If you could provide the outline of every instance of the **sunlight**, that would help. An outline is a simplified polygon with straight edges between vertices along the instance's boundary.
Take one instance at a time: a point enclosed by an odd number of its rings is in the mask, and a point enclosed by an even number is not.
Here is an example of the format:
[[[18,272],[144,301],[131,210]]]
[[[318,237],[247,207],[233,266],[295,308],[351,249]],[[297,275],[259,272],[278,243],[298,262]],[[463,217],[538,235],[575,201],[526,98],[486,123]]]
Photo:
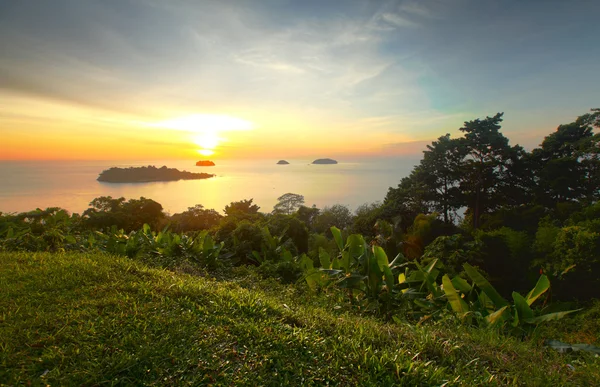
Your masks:
[[[201,149],[197,151],[200,154],[204,156],[210,156],[214,154],[214,151],[206,149]]]
[[[208,131],[215,132],[226,131],[249,130],[254,129],[254,123],[238,118],[225,115],[203,114],[195,114],[193,115],[179,117],[151,124],[151,126],[200,133]]]
[[[206,132],[192,137],[195,144],[198,145],[204,149],[212,150],[216,148],[220,142],[221,142],[225,139],[220,138],[216,133],[211,131]]]
[[[149,126],[189,132],[193,134],[191,138],[192,142],[202,148],[196,152],[204,156],[210,156],[214,154],[216,149],[221,143],[227,140],[219,136],[219,132],[252,130],[254,127],[254,123],[238,118],[224,115],[204,114],[193,114],[195,115],[184,116],[149,124]]]

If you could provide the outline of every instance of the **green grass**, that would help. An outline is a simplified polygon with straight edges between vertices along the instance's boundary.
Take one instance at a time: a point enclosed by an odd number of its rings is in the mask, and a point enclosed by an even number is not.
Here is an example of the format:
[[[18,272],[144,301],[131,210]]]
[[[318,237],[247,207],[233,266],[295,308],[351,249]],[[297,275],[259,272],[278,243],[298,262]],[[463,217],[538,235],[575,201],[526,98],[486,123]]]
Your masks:
[[[262,281],[249,270],[237,270],[232,280],[219,280],[150,268],[132,260],[99,254],[0,253],[0,383],[6,385],[274,385],[378,385],[434,386],[515,384],[522,385],[594,385],[600,378],[600,359],[588,354],[560,354],[541,346],[540,340],[522,341],[487,330],[461,327],[451,321],[431,326],[386,323],[374,318],[358,316],[344,307],[338,309],[336,296],[312,296],[300,287],[278,285],[273,281]]]

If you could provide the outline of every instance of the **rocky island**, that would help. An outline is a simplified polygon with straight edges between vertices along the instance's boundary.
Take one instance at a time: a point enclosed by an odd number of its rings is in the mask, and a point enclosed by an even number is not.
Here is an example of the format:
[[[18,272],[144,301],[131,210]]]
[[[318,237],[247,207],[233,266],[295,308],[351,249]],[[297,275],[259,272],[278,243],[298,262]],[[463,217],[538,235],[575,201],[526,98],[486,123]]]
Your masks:
[[[196,166],[215,166],[215,163],[209,160],[203,160],[196,162]]]
[[[322,159],[317,159],[312,162],[312,164],[335,164],[339,163],[335,160],[329,158],[326,158]]]
[[[117,183],[129,183],[150,182],[167,181],[188,180],[207,179],[215,176],[214,174],[202,173],[194,173],[186,171],[180,171],[174,168],[168,168],[165,166],[158,168],[154,166],[149,166],[145,167],[137,167],[121,168],[115,167],[102,171],[97,179],[102,182]]]
[[[276,163],[279,165],[286,165],[291,164],[288,161],[284,160],[280,160]]]

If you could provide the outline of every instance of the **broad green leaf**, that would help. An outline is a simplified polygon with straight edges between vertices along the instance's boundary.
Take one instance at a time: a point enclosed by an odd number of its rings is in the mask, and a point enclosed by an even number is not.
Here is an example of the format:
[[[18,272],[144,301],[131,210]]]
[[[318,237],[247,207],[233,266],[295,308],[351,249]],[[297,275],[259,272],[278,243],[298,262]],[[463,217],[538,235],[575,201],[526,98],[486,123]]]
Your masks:
[[[549,289],[550,283],[546,275],[542,274],[538,280],[534,288],[527,294],[526,299],[528,305],[530,305]]]
[[[456,277],[452,278],[452,283],[455,288],[464,294],[465,294],[469,293],[472,289],[472,287],[467,281],[462,278],[458,276],[454,276]]]
[[[322,268],[329,269],[331,269],[331,262],[330,255],[321,247],[319,247],[319,257],[320,263]]]
[[[486,321],[491,325],[495,325],[497,322],[502,321],[502,317],[508,306],[505,306],[486,316]]]
[[[146,223],[144,223],[143,227],[143,231],[145,234],[149,234],[151,231],[151,230],[150,226]]]
[[[473,267],[466,262],[463,267],[471,279],[492,301],[497,308],[508,305],[507,301],[503,298],[489,282]]]
[[[284,262],[292,262],[293,258],[293,257],[290,251],[284,248],[281,254],[281,260]]]
[[[469,308],[467,304],[460,296],[454,287],[448,275],[444,275],[442,278],[443,289],[450,304],[454,312],[458,314],[460,318],[463,318],[465,313],[469,312]]]
[[[525,321],[528,319],[533,318],[534,314],[532,309],[530,307],[525,298],[518,293],[513,291],[512,295],[515,305],[516,312],[519,319],[515,319],[515,327],[519,321]]]
[[[340,260],[336,257],[334,257],[331,263],[331,268],[336,270],[341,268]]]
[[[350,254],[350,258],[357,258],[361,256],[361,255],[365,253],[365,242],[363,237],[359,234],[353,234],[348,237],[346,242],[346,246],[347,250]]]
[[[337,227],[334,226],[330,228],[330,229],[338,247],[341,252],[344,248],[344,245],[342,237],[341,232]]]
[[[306,254],[302,254],[298,262],[300,269],[304,272],[311,270],[314,268],[313,260],[309,258]]]
[[[368,264],[368,285],[369,291],[372,296],[377,296],[381,288],[383,280],[382,279],[383,274],[379,267],[376,257],[371,254],[367,254]]]
[[[373,253],[380,269],[382,272],[384,269],[384,267],[388,267],[389,269],[389,265],[388,258],[384,250],[379,246],[373,246]]]
[[[527,323],[532,324],[538,324],[542,322],[544,322],[561,319],[567,315],[582,310],[582,308],[574,310],[559,312],[551,313],[531,318],[530,318],[524,321]]]
[[[347,251],[342,251],[341,254],[341,260],[339,260],[339,266],[347,272],[345,273],[349,273],[351,264],[350,261],[351,260],[350,253]]]

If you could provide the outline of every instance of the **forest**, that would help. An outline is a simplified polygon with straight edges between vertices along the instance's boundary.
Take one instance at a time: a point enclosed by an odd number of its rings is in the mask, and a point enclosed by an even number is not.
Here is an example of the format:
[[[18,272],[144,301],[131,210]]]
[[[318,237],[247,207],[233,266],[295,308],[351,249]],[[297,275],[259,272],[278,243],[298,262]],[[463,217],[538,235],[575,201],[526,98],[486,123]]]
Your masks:
[[[445,134],[428,145],[419,164],[378,202],[364,204],[353,211],[341,204],[320,208],[306,206],[302,194],[284,193],[271,211],[263,211],[251,198],[228,204],[222,212],[198,204],[180,213],[166,215],[160,203],[146,197],[136,199],[97,197],[82,214],[71,214],[58,207],[13,214],[0,214],[0,252],[101,252],[133,259],[151,266],[178,272],[227,278],[236,268],[248,267],[264,279],[275,279],[286,286],[306,288],[314,295],[336,294],[355,312],[387,322],[416,324],[453,319],[457,324],[495,330],[520,339],[528,339],[539,326],[593,308],[600,294],[600,133],[593,132],[600,127],[600,109],[593,109],[570,123],[560,125],[531,152],[510,142],[501,132],[503,113],[463,123],[458,139]],[[598,354],[597,338],[588,340],[585,349]]]

